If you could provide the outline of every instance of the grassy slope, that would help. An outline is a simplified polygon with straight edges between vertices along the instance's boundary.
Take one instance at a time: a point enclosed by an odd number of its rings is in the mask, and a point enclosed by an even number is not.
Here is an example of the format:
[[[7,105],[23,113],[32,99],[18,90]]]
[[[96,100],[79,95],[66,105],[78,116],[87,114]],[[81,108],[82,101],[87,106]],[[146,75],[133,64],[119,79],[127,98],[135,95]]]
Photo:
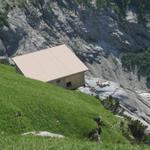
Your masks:
[[[118,143],[129,145],[128,141],[124,138],[119,130],[119,120],[101,106],[101,104],[93,97],[78,92],[65,90],[61,88],[49,84],[45,84],[41,82],[28,79],[16,74],[14,68],[8,67],[9,66],[0,65],[0,141],[1,147],[5,146],[7,149],[11,149],[9,145],[19,147],[20,144],[20,149],[24,149],[22,146],[30,147],[32,149],[41,143],[41,147],[45,145],[45,149],[50,149],[49,143],[53,143],[53,146],[59,145],[63,145],[69,147],[74,145],[74,141],[70,140],[70,142],[67,140],[77,138],[80,141],[75,144],[80,145],[84,145],[82,140],[86,137],[87,133],[92,129],[96,127],[96,123],[92,119],[98,116],[101,116],[105,124],[102,130],[102,140],[105,147],[105,143],[109,144]],[[58,133],[65,135],[68,139],[59,141],[55,140],[53,142],[48,139],[33,138],[32,137],[30,141],[28,138],[20,137],[20,134],[26,132],[35,130],[38,131],[48,131]],[[85,143],[87,147],[92,147],[92,143]],[[18,111],[22,116],[17,116]],[[30,142],[28,146],[28,144],[29,140]]]
[[[134,145],[132,146],[128,144],[104,143],[100,144],[93,142],[89,142],[89,141],[69,138],[63,139],[51,139],[47,138],[29,137],[12,137],[10,138],[1,138],[0,141],[0,148],[3,150],[149,150],[149,147],[143,146]]]

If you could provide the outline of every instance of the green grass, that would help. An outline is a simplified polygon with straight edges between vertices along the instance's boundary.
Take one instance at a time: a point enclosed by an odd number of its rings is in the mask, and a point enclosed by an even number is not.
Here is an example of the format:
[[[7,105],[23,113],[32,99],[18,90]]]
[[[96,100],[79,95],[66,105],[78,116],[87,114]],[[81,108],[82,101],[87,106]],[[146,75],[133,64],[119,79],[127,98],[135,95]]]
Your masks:
[[[149,147],[143,145],[137,146],[139,145],[131,145],[123,144],[117,143],[119,144],[113,143],[101,143],[101,144],[94,142],[90,142],[85,140],[73,139],[68,138],[62,139],[52,139],[48,138],[30,137],[18,137],[14,136],[16,137],[6,137],[0,138],[0,148],[3,150],[149,150]]]
[[[41,149],[45,150],[49,149],[53,149],[52,147],[56,147],[54,149],[58,149],[62,145],[64,148],[61,149],[71,149],[70,147],[74,146],[73,149],[88,149],[93,147],[98,148],[102,147],[104,148],[108,146],[108,149],[115,144],[119,148],[126,146],[131,148],[131,146],[127,140],[123,137],[119,127],[120,125],[120,120],[114,116],[111,112],[105,110],[98,100],[95,98],[81,93],[76,91],[72,91],[66,90],[62,88],[25,78],[23,76],[16,74],[15,69],[11,67],[3,65],[0,65],[0,147],[3,147],[3,149],[11,149],[20,150]],[[91,129],[96,128],[96,124],[92,119],[100,115],[105,125],[102,129],[102,133],[101,137],[103,144],[99,145],[95,143],[90,142],[86,139],[87,135]],[[54,140],[46,138],[26,137],[22,137],[21,134],[30,131],[48,131],[65,135],[66,139],[60,140]],[[22,114],[19,116],[16,114]]]

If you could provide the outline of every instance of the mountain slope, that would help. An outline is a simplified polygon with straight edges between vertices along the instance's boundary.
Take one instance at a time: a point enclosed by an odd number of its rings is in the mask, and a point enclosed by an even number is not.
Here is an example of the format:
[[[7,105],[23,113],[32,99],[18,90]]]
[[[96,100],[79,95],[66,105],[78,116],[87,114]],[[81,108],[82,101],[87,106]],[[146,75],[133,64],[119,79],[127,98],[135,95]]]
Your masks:
[[[30,131],[38,131],[43,130],[58,133],[65,135],[69,139],[63,140],[51,140],[54,148],[58,149],[57,144],[63,143],[67,150],[74,143],[79,146],[80,148],[89,146],[92,147],[92,145],[97,149],[97,145],[82,140],[85,139],[86,141],[87,134],[93,129],[97,127],[93,119],[94,118],[100,115],[105,125],[102,128],[102,133],[101,138],[103,143],[102,147],[106,147],[111,149],[112,145],[107,147],[106,145],[111,144],[116,144],[121,143],[117,147],[124,147],[136,149],[136,147],[131,147],[129,143],[122,135],[120,128],[120,120],[114,116],[108,111],[106,111],[96,98],[86,95],[76,91],[70,91],[51,85],[25,78],[17,74],[16,73],[14,68],[4,65],[0,65],[0,112],[0,131],[1,129],[0,139],[1,147],[6,147],[4,148],[9,149],[12,147],[20,147],[17,149],[22,149],[23,147],[27,149],[40,146],[41,148],[43,143],[46,150],[49,146],[49,140],[40,138],[21,137],[22,133]],[[74,149],[78,149],[78,146],[75,146]],[[77,138],[74,140],[71,138]]]
[[[1,3],[0,8],[1,11],[1,6],[4,6],[6,12],[0,11],[0,55],[5,56],[10,56],[25,53],[42,49],[51,46],[64,43],[70,46],[74,51],[84,62],[89,67],[90,71],[88,74],[91,78],[96,77],[111,81],[117,83],[119,88],[123,89],[126,95],[119,95],[120,99],[120,102],[128,113],[139,118],[149,124],[150,124],[150,111],[149,90],[147,86],[149,83],[149,79],[146,80],[145,75],[149,75],[149,63],[144,61],[150,58],[148,54],[145,60],[145,52],[150,46],[150,37],[149,6],[149,0],[106,0],[71,0],[23,0],[25,1],[17,0],[0,0]],[[143,64],[140,64],[138,68],[136,65],[140,61],[127,59],[131,56],[137,55],[136,59],[144,59]],[[130,71],[125,68],[123,68],[131,62],[133,67]],[[121,56],[129,52],[127,56],[125,55],[122,60],[125,60],[122,67]],[[116,2],[110,7],[105,2]],[[148,18],[144,24],[140,21],[146,18]],[[94,3],[99,1],[99,7]],[[128,1],[133,2],[127,6],[123,6],[129,4]],[[147,69],[142,70],[143,66]],[[138,72],[142,72],[142,76]]]
[[[0,108],[0,130],[4,132],[4,134],[8,135],[15,134],[20,134],[29,131],[38,131],[43,130],[61,133],[66,136],[73,137],[86,137],[90,130],[96,127],[96,125],[93,119],[98,116],[101,116],[103,121],[106,125],[103,132],[104,136],[104,142],[106,137],[109,142],[114,142],[118,140],[124,139],[119,132],[119,130],[113,131],[112,125],[116,124],[117,126],[119,120],[116,118],[109,112],[104,109],[98,101],[98,100],[93,97],[88,96],[76,91],[69,91],[49,84],[45,84],[40,82],[27,79],[15,73],[14,69],[9,67],[0,65]],[[20,114],[19,116],[16,114]],[[108,137],[105,136],[108,135]]]

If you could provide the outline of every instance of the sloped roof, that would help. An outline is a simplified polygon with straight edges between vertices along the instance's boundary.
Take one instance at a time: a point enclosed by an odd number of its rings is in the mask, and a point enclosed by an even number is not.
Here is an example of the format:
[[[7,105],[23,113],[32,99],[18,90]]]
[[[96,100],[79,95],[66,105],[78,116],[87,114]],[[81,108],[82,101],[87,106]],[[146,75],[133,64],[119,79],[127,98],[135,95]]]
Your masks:
[[[78,73],[83,72],[88,70],[88,69],[79,59],[66,45],[62,45],[46,49],[31,53],[20,56],[14,57],[13,60],[22,73],[27,77],[30,78],[46,82],[54,80],[68,76]]]

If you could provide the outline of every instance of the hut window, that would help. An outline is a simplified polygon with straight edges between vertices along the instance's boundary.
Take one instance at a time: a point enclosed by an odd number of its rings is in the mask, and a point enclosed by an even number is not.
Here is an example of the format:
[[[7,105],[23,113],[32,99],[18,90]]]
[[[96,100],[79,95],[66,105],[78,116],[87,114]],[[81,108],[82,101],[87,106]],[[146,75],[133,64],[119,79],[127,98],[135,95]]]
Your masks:
[[[71,82],[67,82],[66,85],[66,87],[69,87],[67,88],[72,87],[72,83]]]

